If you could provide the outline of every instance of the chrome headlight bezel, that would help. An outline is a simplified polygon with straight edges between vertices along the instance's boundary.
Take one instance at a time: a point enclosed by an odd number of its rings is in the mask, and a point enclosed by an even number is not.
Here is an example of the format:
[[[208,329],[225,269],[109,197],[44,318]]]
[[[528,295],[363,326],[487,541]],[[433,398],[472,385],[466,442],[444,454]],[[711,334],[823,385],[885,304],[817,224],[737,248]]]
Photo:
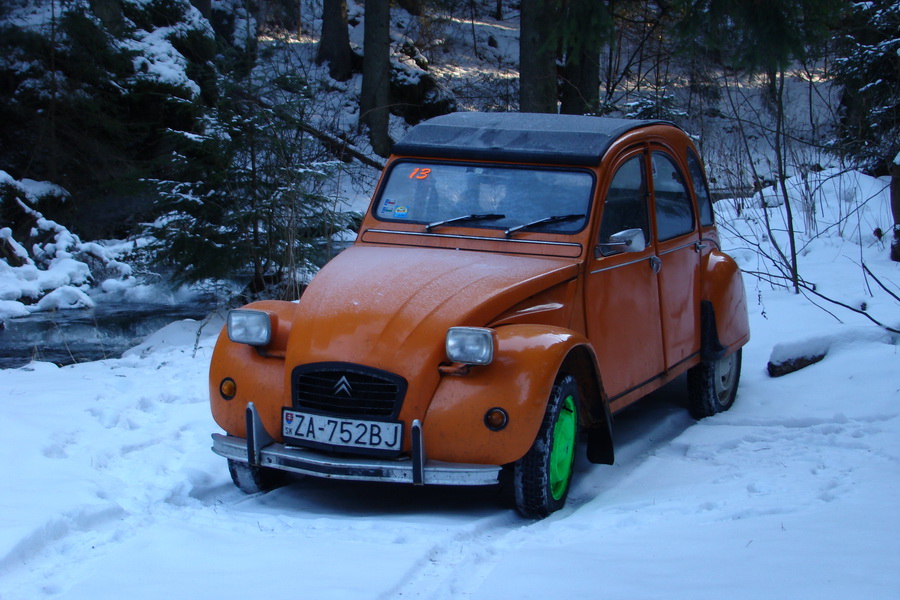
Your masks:
[[[451,327],[446,334],[445,346],[447,357],[451,362],[472,365],[488,365],[493,361],[496,345],[496,334],[493,329],[476,327]]]
[[[263,311],[247,309],[237,309],[229,311],[227,318],[227,331],[229,339],[233,342],[259,347],[269,345],[272,335],[272,320],[269,314]]]

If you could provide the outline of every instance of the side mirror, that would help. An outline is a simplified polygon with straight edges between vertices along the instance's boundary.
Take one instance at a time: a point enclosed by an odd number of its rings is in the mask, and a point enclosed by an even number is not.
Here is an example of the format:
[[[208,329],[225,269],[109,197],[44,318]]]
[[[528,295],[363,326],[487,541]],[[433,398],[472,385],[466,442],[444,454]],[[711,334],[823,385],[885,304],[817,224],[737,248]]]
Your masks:
[[[607,242],[598,243],[595,249],[595,258],[619,253],[640,252],[644,250],[646,246],[646,240],[642,229],[637,228],[620,231],[614,234],[609,237]]]

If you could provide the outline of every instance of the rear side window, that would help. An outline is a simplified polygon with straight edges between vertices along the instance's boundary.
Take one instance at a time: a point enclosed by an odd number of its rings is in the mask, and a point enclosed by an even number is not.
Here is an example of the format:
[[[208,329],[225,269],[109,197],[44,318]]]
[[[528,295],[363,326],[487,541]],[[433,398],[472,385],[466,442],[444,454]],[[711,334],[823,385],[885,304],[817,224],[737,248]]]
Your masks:
[[[652,153],[653,180],[658,240],[663,241],[689,233],[694,229],[694,221],[691,197],[682,172],[670,157],[663,153],[657,151]]]
[[[695,193],[697,197],[700,222],[702,226],[711,226],[714,222],[712,203],[703,169],[699,159],[692,150],[689,150],[687,156],[688,165]]]

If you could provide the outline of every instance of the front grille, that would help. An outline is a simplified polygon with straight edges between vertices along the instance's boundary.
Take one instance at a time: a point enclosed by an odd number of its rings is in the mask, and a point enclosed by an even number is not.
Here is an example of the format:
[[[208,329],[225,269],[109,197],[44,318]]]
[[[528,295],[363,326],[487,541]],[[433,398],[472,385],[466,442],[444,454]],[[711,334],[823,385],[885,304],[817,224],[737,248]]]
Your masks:
[[[380,370],[348,363],[317,363],[297,367],[292,374],[293,405],[295,409],[329,415],[360,418],[397,419],[406,389],[406,381],[400,376]]]

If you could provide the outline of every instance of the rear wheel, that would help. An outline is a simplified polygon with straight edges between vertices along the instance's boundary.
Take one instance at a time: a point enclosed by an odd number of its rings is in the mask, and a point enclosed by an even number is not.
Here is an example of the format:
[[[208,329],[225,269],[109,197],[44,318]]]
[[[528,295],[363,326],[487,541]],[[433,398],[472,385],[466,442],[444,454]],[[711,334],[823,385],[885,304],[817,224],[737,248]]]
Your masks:
[[[579,395],[576,379],[569,374],[559,378],[553,388],[538,435],[528,453],[515,463],[513,473],[516,508],[524,516],[530,518],[543,518],[564,506],[572,477],[578,432],[578,417]]]
[[[231,477],[236,487],[245,493],[252,494],[271,490],[277,486],[279,472],[274,470],[249,464],[249,463],[228,459],[228,466]]]
[[[704,418],[729,409],[733,405],[739,382],[743,350],[739,349],[733,353],[721,359],[709,362],[704,362],[688,370],[688,388],[691,414],[696,418]]]

